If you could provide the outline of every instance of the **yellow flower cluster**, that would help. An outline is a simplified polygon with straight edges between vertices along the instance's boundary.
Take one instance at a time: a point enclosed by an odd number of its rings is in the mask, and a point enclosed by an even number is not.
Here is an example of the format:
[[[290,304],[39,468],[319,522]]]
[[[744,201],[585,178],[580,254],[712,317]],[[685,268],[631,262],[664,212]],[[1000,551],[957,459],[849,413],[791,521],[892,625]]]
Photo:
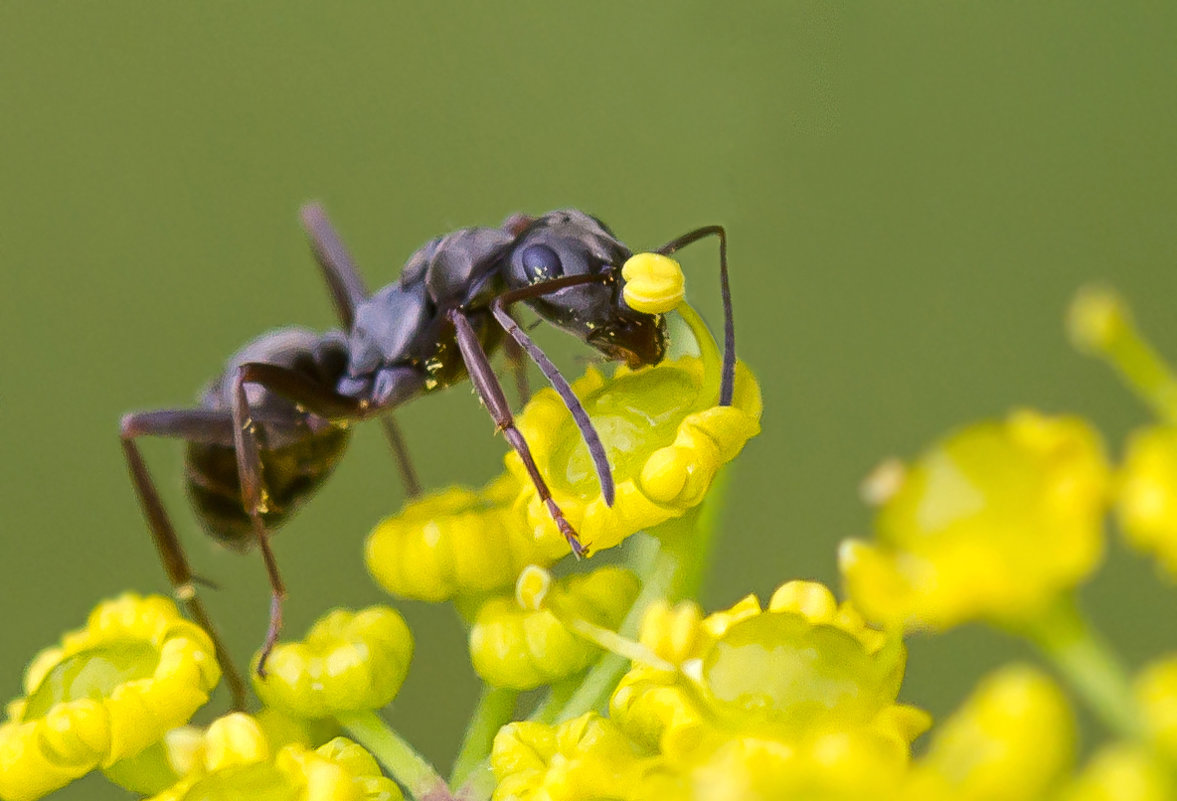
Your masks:
[[[537,723],[510,724],[497,737],[491,761],[499,781],[495,799],[729,799],[811,797],[816,793],[859,792],[877,786],[881,776],[900,776],[908,762],[910,742],[930,723],[924,712],[895,703],[906,655],[901,642],[866,627],[851,604],[838,604],[823,586],[795,581],[779,589],[765,610],[753,595],[727,610],[704,618],[693,605],[651,607],[642,626],[642,644],[663,663],[634,665],[613,692],[608,720],[591,713],[554,726]]]
[[[558,504],[585,544],[595,551],[615,546],[630,535],[682,516],[702,502],[719,468],[735,457],[758,429],[762,406],[758,384],[744,365],[738,363],[733,406],[716,406],[702,358],[686,357],[634,372],[622,367],[609,379],[593,368],[572,384],[601,436],[616,481],[616,502],[610,507],[600,495],[592,459],[557,392],[548,388],[537,393],[516,419]],[[369,571],[381,586],[396,596],[432,601],[475,595],[510,585],[528,563],[547,566],[569,553],[563,535],[558,531],[516,454],[505,457],[509,472],[477,492],[454,487],[409,503],[400,513],[381,522],[367,539],[366,556]]]
[[[144,598],[129,594],[95,607],[84,628],[65,634],[60,645],[44,650],[33,659],[25,675],[25,696],[8,705],[8,720],[0,725],[0,800],[30,801],[61,787],[95,769],[106,768],[127,757],[133,757],[162,738],[168,730],[184,723],[207,701],[221,674],[211,641],[203,630],[182,618],[171,600],[156,596]]]
[[[616,499],[611,507],[600,494],[595,466],[581,435],[559,395],[550,387],[536,393],[515,420],[562,511],[591,552],[613,547],[633,534],[684,516],[701,503],[719,470],[758,432],[762,405],[759,385],[745,365],[737,362],[733,403],[718,406],[720,360],[716,345],[696,314],[685,304],[679,307],[684,327],[693,333],[699,352],[635,371],[620,366],[610,378],[593,368],[571,385],[601,437],[616,485]],[[526,565],[548,566],[568,554],[568,548],[516,453],[506,455],[507,473],[479,490],[452,488],[409,502],[400,513],[379,523],[366,542],[368,570],[383,588],[396,596],[431,601],[468,598],[510,586]],[[682,278],[676,262],[656,254],[637,254],[628,266],[635,279],[625,287],[636,294],[632,302],[666,311],[682,299]]]

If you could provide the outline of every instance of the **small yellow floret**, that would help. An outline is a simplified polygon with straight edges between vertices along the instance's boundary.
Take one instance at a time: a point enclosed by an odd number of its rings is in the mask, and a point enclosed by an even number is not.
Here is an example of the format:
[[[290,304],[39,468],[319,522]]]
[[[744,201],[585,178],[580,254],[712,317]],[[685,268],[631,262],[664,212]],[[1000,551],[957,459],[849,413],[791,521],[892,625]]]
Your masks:
[[[402,617],[392,608],[376,606],[357,612],[340,609],[332,610],[312,626],[303,642],[278,643],[267,662],[267,676],[263,680],[253,671],[254,686],[261,700],[293,716],[310,719],[323,718],[337,713],[376,709],[385,706],[395,697],[407,673],[413,650],[412,636]]]
[[[655,253],[638,253],[630,257],[622,266],[623,297],[627,305],[636,311],[651,314],[661,314],[675,309],[685,296],[685,277],[678,262],[667,256]]]
[[[527,564],[549,565],[569,552],[563,537],[536,541],[516,501],[520,491],[519,481],[508,473],[480,490],[453,487],[410,501],[401,512],[380,522],[371,533],[365,546],[365,558],[370,574],[386,590],[396,596],[428,601],[440,601],[497,590],[513,583]]]
[[[26,697],[8,705],[10,720],[0,725],[0,797],[8,801],[32,801],[97,768],[107,768],[119,761],[138,754],[160,740],[168,730],[184,724],[205,701],[221,676],[210,638],[202,629],[182,618],[171,599],[128,594],[95,607],[85,628],[64,635],[60,646],[48,649],[34,658],[25,676]]]
[[[515,599],[519,607],[526,611],[537,611],[542,607],[552,584],[553,579],[550,572],[543,568],[533,565],[529,565],[521,573],[516,583]]]
[[[538,608],[534,606],[535,596],[527,594],[521,599],[506,595],[489,598],[479,611],[469,639],[471,657],[476,673],[491,685],[523,690],[552,683],[585,668],[599,652],[598,647],[567,628],[564,621],[570,615],[600,628],[613,629],[621,622],[637,594],[639,587],[636,577],[628,571],[614,567],[605,567],[588,574],[569,577],[552,584],[544,595],[546,603]]]
[[[1117,487],[1117,510],[1122,529],[1129,543],[1138,550],[1155,555],[1167,574],[1177,580],[1177,426],[1154,426],[1135,432],[1129,439]]]
[[[1131,324],[1130,314],[1122,298],[1112,290],[1102,287],[1086,287],[1077,294],[1072,302],[1067,315],[1067,330],[1075,347],[1083,352],[1106,352]]]

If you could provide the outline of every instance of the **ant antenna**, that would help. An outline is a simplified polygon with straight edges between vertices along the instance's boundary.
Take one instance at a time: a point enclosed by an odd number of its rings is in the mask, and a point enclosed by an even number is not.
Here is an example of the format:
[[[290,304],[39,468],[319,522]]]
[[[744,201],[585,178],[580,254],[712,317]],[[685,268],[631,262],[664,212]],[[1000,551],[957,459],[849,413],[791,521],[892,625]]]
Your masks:
[[[528,354],[560,396],[573,418],[591,455],[606,505],[612,507],[616,495],[611,469],[602,442],[585,409],[562,374],[546,355],[529,337],[507,311],[507,307],[516,302],[552,293],[568,287],[599,282],[603,283],[609,279],[605,275],[581,274],[557,278],[507,292],[497,297],[492,304],[492,312],[498,322],[507,332]]]
[[[731,406],[734,393],[735,352],[734,326],[727,260],[727,245],[725,229],[719,225],[711,225],[698,228],[675,239],[655,251],[662,255],[669,255],[708,236],[716,235],[719,239],[721,289],[724,311],[724,351],[719,406]]]

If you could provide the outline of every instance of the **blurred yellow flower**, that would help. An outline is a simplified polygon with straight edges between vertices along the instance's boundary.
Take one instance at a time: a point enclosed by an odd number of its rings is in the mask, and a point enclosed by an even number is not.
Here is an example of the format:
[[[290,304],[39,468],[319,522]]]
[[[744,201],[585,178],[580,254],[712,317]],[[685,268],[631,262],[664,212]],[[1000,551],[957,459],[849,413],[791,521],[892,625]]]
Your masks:
[[[909,801],[964,801],[998,799],[1005,801],[1037,801],[1046,797],[1068,772],[1074,758],[1076,732],[1073,717],[1064,695],[1048,677],[1027,666],[1008,666],[984,679],[964,705],[934,731],[927,753],[914,764],[899,798]]]
[[[388,607],[374,606],[357,612],[341,609],[332,610],[314,624],[302,642],[278,643],[270,655],[265,679],[252,672],[255,689],[261,701],[293,716],[310,719],[323,718],[337,713],[376,709],[387,705],[395,696],[406,677],[413,650],[412,635],[400,614]]]
[[[1001,422],[980,422],[950,435],[930,448],[905,472],[894,492],[882,502],[875,524],[876,542],[847,541],[840,550],[840,565],[849,595],[869,619],[908,629],[921,628],[943,629],[964,621],[982,619],[1012,623],[1036,618],[1046,606],[1087,577],[1097,567],[1103,553],[1103,517],[1109,496],[1110,472],[1098,435],[1085,421],[1074,417],[1048,417],[1032,411],[1018,411]]]
[[[1065,785],[1056,797],[1060,801],[1168,801],[1177,795],[1177,786],[1170,763],[1158,758],[1156,754],[1137,744],[1114,743],[1100,749],[1076,777]]]
[[[1143,669],[1135,681],[1134,695],[1144,720],[1146,735],[1153,745],[1170,760],[1177,764],[1177,655],[1171,655],[1165,658],[1152,662]]]
[[[46,649],[34,658],[25,674],[25,697],[8,704],[8,720],[0,725],[0,797],[8,801],[32,801],[91,771],[133,756],[160,740],[165,732],[186,722],[206,701],[221,675],[208,634],[181,617],[173,602],[163,597],[127,594],[98,605],[91,613],[85,628],[65,634],[59,646]]]
[[[1140,551],[1154,555],[1170,577],[1177,578],[1177,426],[1154,426],[1137,431],[1129,438],[1117,488],[1117,510],[1120,523],[1129,543]]]

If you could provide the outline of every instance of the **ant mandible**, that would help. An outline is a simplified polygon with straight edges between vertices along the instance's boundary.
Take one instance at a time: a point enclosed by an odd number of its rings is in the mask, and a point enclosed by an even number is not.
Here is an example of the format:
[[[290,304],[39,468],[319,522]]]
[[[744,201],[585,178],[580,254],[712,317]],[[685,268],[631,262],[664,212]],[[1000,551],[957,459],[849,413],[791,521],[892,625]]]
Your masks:
[[[319,334],[299,327],[281,328],[252,340],[230,358],[223,373],[204,390],[197,408],[134,412],[121,418],[120,437],[133,482],[167,575],[193,619],[211,634],[236,705],[243,706],[244,684],[197,596],[195,575],[135,441],[144,435],[182,439],[187,445],[185,472],[188,496],[205,530],[220,542],[240,550],[260,545],[272,591],[269,623],[257,668],[260,677],[281,629],[285,588],[268,537],[330,474],[346,447],[352,422],[380,417],[409,495],[420,490],[391,411],[411,399],[469,377],[498,428],[519,455],[550,514],[578,558],[586,550],[554,500],[515,424],[501,385],[488,360],[509,333],[509,354],[519,377],[524,375],[523,351],[530,356],[565,401],[591,453],[606,503],[613,503],[613,479],[604,448],[583,407],[559,371],[527,335],[512,314],[512,304],[523,303],[544,320],[631,367],[658,364],[666,354],[667,336],[663,315],[634,311],[623,299],[621,269],[632,254],[599,219],[575,210],[554,211],[538,217],[511,215],[500,228],[470,227],[433,239],[411,256],[397,281],[370,295],[344,244],[318,203],[304,206],[300,215],[343,328]],[[730,405],[734,387],[734,338],[724,228],[708,225],[690,232],[653,251],[664,256],[710,235],[719,238],[721,287],[725,318],[725,342],[720,404]]]

